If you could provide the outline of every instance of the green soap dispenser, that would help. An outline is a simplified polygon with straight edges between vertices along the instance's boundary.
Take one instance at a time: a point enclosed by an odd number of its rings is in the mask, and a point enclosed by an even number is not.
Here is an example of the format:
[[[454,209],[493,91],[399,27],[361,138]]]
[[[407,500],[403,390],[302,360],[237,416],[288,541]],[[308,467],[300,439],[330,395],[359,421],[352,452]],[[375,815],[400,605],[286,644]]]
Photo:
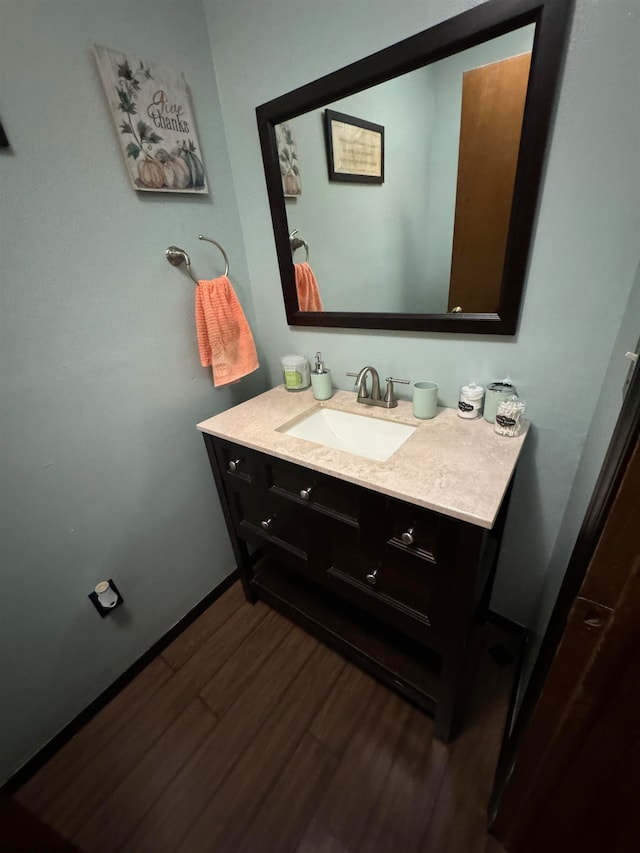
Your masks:
[[[324,365],[320,352],[316,352],[315,361],[313,371],[311,375],[311,381],[314,397],[318,400],[325,400],[330,399],[333,393],[330,371]]]

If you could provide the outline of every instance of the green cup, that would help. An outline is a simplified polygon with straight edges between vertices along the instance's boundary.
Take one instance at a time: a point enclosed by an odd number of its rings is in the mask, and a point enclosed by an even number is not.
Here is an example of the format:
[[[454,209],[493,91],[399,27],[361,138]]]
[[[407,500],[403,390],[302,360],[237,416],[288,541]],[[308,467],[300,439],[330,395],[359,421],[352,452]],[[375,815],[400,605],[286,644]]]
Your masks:
[[[416,418],[423,419],[428,419],[433,418],[436,414],[437,410],[438,384],[430,381],[421,381],[413,384],[413,413]]]

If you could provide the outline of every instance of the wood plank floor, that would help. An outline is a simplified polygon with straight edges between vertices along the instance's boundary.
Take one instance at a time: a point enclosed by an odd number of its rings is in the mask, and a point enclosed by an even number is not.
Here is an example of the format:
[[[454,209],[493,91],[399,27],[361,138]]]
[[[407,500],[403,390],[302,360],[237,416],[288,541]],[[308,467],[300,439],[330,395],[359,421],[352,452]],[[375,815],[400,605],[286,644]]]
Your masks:
[[[498,642],[514,652],[513,639],[492,625],[480,632],[477,665],[463,732],[447,747],[433,739],[433,721],[263,604],[249,605],[237,583],[204,613],[16,793],[16,800],[84,853],[205,853],[397,853],[498,853],[500,846],[485,834],[486,812],[514,675],[514,663],[498,664],[489,652]]]

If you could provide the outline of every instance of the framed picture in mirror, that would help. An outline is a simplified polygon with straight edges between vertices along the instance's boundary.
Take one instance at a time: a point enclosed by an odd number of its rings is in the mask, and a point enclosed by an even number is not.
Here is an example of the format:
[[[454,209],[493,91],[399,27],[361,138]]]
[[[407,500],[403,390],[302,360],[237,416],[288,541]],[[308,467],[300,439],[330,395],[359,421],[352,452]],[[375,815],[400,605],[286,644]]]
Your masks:
[[[384,182],[384,126],[328,109],[324,111],[329,180],[351,183],[376,183],[380,184]]]

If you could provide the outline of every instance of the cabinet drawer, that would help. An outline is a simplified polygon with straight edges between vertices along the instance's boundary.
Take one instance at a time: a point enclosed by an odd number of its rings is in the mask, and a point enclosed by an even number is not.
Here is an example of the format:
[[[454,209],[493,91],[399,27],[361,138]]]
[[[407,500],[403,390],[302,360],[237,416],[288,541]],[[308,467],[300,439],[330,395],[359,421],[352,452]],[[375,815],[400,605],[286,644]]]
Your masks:
[[[317,472],[280,460],[268,457],[263,457],[265,484],[269,492],[337,518],[348,523],[356,524],[358,515],[358,488],[349,483],[325,476]]]
[[[239,489],[229,495],[237,536],[258,546],[265,554],[276,556],[289,566],[315,579],[321,575],[322,568],[326,567],[326,560],[322,564],[322,549],[318,549],[314,543],[305,509],[270,495]]]
[[[436,513],[394,500],[389,498],[388,509],[390,535],[387,541],[389,545],[405,553],[436,564],[438,559],[440,532],[440,518]]]
[[[219,466],[227,485],[235,489],[239,484],[252,485],[256,482],[256,456],[255,452],[247,448],[224,440],[218,439],[215,444],[215,450]]]
[[[327,571],[330,585],[335,591],[377,616],[417,639],[428,642],[434,649],[439,649],[444,620],[441,612],[444,598],[440,594],[442,571],[431,561],[417,557],[388,543],[376,551],[363,542],[358,532],[345,528],[340,530],[333,526],[330,537],[330,565]]]

